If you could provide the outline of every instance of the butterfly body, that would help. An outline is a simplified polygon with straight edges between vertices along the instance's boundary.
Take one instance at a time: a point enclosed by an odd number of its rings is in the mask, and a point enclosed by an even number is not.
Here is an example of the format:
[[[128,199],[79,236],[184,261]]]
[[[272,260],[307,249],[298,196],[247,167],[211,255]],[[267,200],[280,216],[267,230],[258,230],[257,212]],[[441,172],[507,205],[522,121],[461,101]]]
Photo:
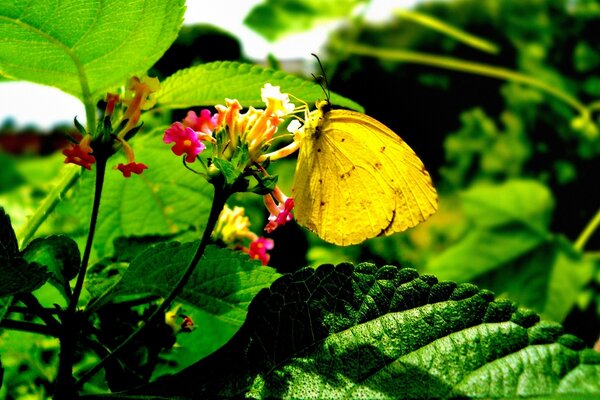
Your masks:
[[[332,110],[328,101],[317,102],[317,109],[309,115],[305,123],[292,192],[295,200],[295,217],[299,223],[314,232],[326,241],[340,245],[356,244],[373,237],[392,234],[416,225],[430,216],[437,208],[437,195],[430,178],[421,161],[407,144],[387,127],[369,116],[349,110]]]

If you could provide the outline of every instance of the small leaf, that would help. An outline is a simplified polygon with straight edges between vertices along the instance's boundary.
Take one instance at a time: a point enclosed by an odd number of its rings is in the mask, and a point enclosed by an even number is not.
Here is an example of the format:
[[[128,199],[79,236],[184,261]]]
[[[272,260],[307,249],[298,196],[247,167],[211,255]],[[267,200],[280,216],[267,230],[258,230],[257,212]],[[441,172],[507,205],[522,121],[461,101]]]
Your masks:
[[[26,248],[23,253],[23,257],[30,262],[35,262],[47,268],[51,274],[50,281],[67,299],[70,294],[70,290],[69,281],[77,276],[80,266],[81,259],[79,249],[76,243],[68,237],[60,235],[55,235],[45,238],[38,238],[32,241]]]
[[[10,305],[11,305],[13,298],[12,296],[8,296],[0,298],[0,321],[2,321],[2,320],[6,314]]]
[[[14,79],[20,79],[57,87],[82,99],[87,95],[81,91],[84,86],[88,89],[92,98],[103,95],[108,89],[122,84],[132,75],[145,73],[160,57],[175,39],[183,18],[184,6],[182,0],[168,0],[124,1],[112,0],[99,2],[94,0],[74,0],[66,2],[58,2],[51,0],[26,0],[26,1],[0,2],[0,73]]]
[[[0,281],[0,297],[22,293],[28,293],[42,286],[48,279],[50,275],[46,268],[36,263],[30,263],[21,257],[10,259],[0,255],[0,275],[2,278]]]
[[[324,97],[323,90],[316,82],[305,80],[284,72],[249,64],[234,62],[213,62],[181,70],[164,80],[157,95],[157,105],[169,108],[188,108],[194,106],[207,106],[219,104],[224,104],[226,98],[237,99],[243,107],[252,106],[263,109],[265,105],[261,98],[261,88],[267,83],[280,87],[281,93],[288,93],[305,102],[311,103]],[[362,107],[353,101],[331,92],[331,102],[336,105],[360,111],[365,111]]]
[[[18,256],[19,252],[17,239],[11,223],[10,218],[6,213],[3,207],[0,207],[0,257],[11,258]]]
[[[354,8],[359,4],[364,2],[364,0],[275,0],[267,0],[253,8],[244,21],[246,25],[270,41],[274,41],[288,34],[305,31],[310,29],[319,22],[350,16]]]
[[[241,325],[245,317],[248,304],[260,289],[267,286],[279,276],[272,268],[263,266],[243,253],[209,246],[179,298],[184,301],[216,316],[220,319],[231,324]],[[174,286],[187,267],[196,250],[198,243],[185,243],[169,242],[155,245],[139,255],[130,265],[119,284],[114,288],[114,295],[149,293],[166,296]]]
[[[237,181],[241,174],[241,172],[237,169],[235,167],[230,161],[223,159],[217,158],[213,160],[213,161],[216,166],[221,172],[225,179],[226,183],[230,185]]]

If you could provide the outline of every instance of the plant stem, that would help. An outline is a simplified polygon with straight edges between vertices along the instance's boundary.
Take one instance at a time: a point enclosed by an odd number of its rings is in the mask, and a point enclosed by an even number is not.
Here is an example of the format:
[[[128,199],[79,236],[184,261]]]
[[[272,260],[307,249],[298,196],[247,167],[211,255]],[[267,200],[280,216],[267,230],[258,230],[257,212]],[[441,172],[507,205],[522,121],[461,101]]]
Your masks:
[[[37,230],[51,213],[52,211],[61,200],[62,198],[80,177],[81,168],[69,167],[63,178],[48,194],[25,225],[22,227],[17,235],[20,239],[20,248],[25,248]]]
[[[147,328],[157,323],[160,318],[164,319],[164,314],[176,297],[182,290],[192,275],[199,262],[210,239],[213,230],[226,201],[231,194],[229,190],[223,188],[223,186],[215,185],[215,192],[208,220],[198,247],[193,257],[184,273],[166,298],[147,320],[122,342],[109,354],[78,380],[75,385],[76,389],[80,390],[85,382],[86,382],[102,369],[106,363],[119,354],[136,338]]]
[[[408,62],[474,74],[500,79],[522,83],[537,88],[550,94],[560,99],[582,114],[589,112],[587,107],[574,97],[562,90],[550,84],[533,77],[526,75],[504,68],[455,58],[404,50],[373,48],[352,43],[344,46],[342,51],[350,53],[403,62]]]
[[[62,331],[60,337],[61,347],[59,359],[59,365],[56,384],[55,400],[75,398],[76,393],[72,371],[79,333],[79,323],[76,317],[77,306],[84,282],[91,252],[100,205],[102,191],[107,161],[107,157],[96,156],[96,170],[95,189],[88,235],[80,267],[74,289],[68,305],[63,317]]]
[[[412,10],[399,9],[394,11],[397,16],[414,22],[423,26],[439,32],[469,46],[488,53],[497,54],[499,51],[499,47],[490,41],[480,38],[442,21],[429,15]]]
[[[582,252],[585,246],[585,245],[589,239],[596,230],[600,225],[600,208],[594,216],[586,226],[582,232],[576,240],[574,244],[574,248]]]
[[[50,329],[48,326],[29,322],[6,319],[3,319],[0,323],[0,329],[8,329],[41,334],[43,335],[56,337],[59,334],[54,330]]]

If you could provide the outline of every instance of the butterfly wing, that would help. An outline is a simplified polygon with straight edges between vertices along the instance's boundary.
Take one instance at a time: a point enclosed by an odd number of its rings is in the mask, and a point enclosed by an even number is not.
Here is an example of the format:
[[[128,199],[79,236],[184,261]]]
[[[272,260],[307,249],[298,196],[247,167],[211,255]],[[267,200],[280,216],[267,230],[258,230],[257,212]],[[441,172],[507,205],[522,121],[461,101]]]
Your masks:
[[[309,125],[299,153],[293,191],[295,199],[295,216],[300,224],[315,232],[322,239],[340,245],[348,245],[362,242],[366,239],[405,230],[423,221],[437,209],[437,195],[430,178],[421,161],[407,144],[392,131],[376,120],[363,114],[345,110],[333,110],[323,114],[318,110],[310,116],[314,126]]]

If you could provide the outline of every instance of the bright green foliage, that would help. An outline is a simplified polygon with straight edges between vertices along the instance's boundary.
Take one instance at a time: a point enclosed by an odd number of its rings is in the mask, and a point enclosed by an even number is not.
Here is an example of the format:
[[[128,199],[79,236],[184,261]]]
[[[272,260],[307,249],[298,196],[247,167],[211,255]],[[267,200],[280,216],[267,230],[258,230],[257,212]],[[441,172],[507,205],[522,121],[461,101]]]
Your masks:
[[[322,88],[315,82],[297,77],[284,72],[249,64],[234,62],[213,62],[181,70],[169,77],[161,84],[161,88],[157,94],[157,101],[160,106],[171,108],[183,108],[202,105],[206,106],[225,103],[225,98],[238,99],[244,108],[251,106],[264,108],[264,103],[261,99],[261,88],[267,83],[280,87],[282,93],[291,93],[300,100],[311,103],[325,96]],[[331,92],[331,103],[363,112],[363,107],[353,101]],[[298,102],[293,98],[289,99],[298,106]]]
[[[95,242],[99,257],[112,253],[112,241],[118,237],[173,234],[203,224],[209,211],[213,188],[201,177],[192,173],[183,167],[181,159],[170,152],[169,147],[162,142],[160,134],[155,132],[144,136],[137,137],[133,142],[137,161],[146,163],[150,167],[141,175],[135,175],[128,179],[124,179],[121,173],[110,168],[124,161],[117,157],[111,159],[105,180]],[[76,187],[73,200],[64,204],[77,206],[79,217],[84,221],[89,218],[93,195],[94,175],[84,173],[81,180]]]
[[[243,253],[210,246],[206,251],[190,280],[180,295],[180,299],[209,313],[213,314],[226,323],[241,325],[245,317],[248,305],[256,293],[273,282],[279,276],[271,267],[263,267]],[[114,288],[113,295],[148,293],[166,296],[182,274],[192,258],[198,244],[194,242],[182,244],[174,242],[155,245],[139,255],[130,265],[120,281]]]
[[[283,0],[279,1],[275,0],[266,0],[261,4],[257,5],[244,20],[244,23],[267,39],[272,41],[291,33],[295,33],[307,30],[319,22],[328,21],[337,18],[348,17],[357,5],[366,2],[362,0]]]
[[[47,267],[51,274],[49,280],[61,293],[67,299],[70,295],[70,290],[69,281],[77,276],[80,265],[80,253],[77,245],[71,238],[61,235],[55,235],[45,238],[38,238],[32,241],[26,248],[23,253],[23,257],[30,262],[36,262]]]
[[[315,270],[309,268],[284,276],[259,293],[249,307],[247,320],[235,337],[212,357],[203,360],[178,374],[137,390],[135,394],[183,396],[228,397],[244,395],[254,398],[463,398],[467,397],[506,398],[561,394],[600,394],[600,381],[595,379],[600,372],[600,355],[584,348],[580,340],[563,332],[557,323],[539,322],[539,317],[507,300],[495,300],[494,295],[473,285],[439,281],[431,275],[418,275],[415,270],[365,263],[354,266],[347,264],[321,266]]]
[[[111,0],[99,2],[94,0],[79,0],[66,2],[51,0],[36,0],[14,1],[0,2],[0,73],[10,78],[26,80],[57,87],[82,99],[97,98],[110,88],[122,84],[132,75],[145,73],[174,41],[183,17],[184,0],[171,0],[127,1]]]
[[[436,257],[428,265],[425,270],[443,279],[475,282],[499,293],[505,293],[512,299],[541,313],[544,317],[561,322],[575,303],[579,293],[592,278],[594,263],[575,250],[564,238],[549,231],[549,226],[553,208],[552,196],[544,186],[534,181],[514,180],[501,185],[480,185],[466,192],[462,197],[463,210],[470,223],[467,232],[459,242]]]

